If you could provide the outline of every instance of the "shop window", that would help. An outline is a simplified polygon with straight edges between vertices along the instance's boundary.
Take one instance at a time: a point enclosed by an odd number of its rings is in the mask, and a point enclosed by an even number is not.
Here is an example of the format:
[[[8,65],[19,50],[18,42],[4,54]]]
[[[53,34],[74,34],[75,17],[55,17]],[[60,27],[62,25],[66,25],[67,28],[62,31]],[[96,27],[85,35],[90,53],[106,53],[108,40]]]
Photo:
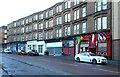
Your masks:
[[[107,51],[107,43],[99,43],[98,46],[98,51]]]

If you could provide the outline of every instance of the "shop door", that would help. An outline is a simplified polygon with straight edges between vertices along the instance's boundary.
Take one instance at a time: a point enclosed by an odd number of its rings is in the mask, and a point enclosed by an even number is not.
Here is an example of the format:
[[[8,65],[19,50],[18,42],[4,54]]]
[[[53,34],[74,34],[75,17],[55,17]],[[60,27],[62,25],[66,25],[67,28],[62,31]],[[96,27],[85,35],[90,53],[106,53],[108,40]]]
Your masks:
[[[38,53],[43,53],[43,45],[38,45]]]
[[[95,54],[96,54],[96,48],[91,48],[91,52]]]

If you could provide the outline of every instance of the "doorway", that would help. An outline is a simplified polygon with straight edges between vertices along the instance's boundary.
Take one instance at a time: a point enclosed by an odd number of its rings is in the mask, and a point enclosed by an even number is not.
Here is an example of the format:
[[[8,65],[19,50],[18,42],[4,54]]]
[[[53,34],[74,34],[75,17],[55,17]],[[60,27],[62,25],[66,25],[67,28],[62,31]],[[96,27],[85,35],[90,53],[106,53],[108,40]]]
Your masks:
[[[91,52],[95,54],[96,54],[96,48],[91,48]]]

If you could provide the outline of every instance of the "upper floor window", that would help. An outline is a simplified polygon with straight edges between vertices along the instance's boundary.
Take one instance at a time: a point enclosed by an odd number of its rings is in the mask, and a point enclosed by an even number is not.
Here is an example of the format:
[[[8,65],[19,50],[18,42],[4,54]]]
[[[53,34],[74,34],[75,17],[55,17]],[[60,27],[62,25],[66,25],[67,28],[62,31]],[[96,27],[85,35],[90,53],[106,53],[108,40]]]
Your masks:
[[[80,28],[79,24],[75,25],[74,26],[74,34],[79,34],[80,32]]]
[[[53,31],[51,31],[53,30],[49,31],[49,37],[50,39],[53,38]]]
[[[101,18],[98,18],[98,24],[97,22],[98,28],[99,31],[101,28]]]
[[[24,25],[24,18],[21,22],[22,25]]]
[[[38,20],[38,15],[36,15],[32,18],[35,20]]]
[[[29,17],[29,23],[32,22],[32,17]]]
[[[107,9],[107,0],[99,0],[95,2],[95,13],[97,9],[98,12],[99,11]]]
[[[102,17],[102,27],[103,29],[107,29],[107,17]]]
[[[50,38],[49,37],[49,32],[46,32],[46,39]]]
[[[28,32],[28,26],[26,26],[26,32]]]
[[[80,0],[74,0],[74,5],[76,5],[80,3]]]
[[[56,32],[56,37],[61,37],[62,35],[62,29],[57,29]]]
[[[47,10],[45,14],[46,18],[48,17],[48,13]]]
[[[28,24],[29,20],[27,18],[26,20],[26,24]]]
[[[36,23],[34,24],[33,25],[33,30],[37,30],[37,25],[39,24]]]
[[[85,33],[86,31],[86,22],[83,22],[82,25],[82,33]]]
[[[72,7],[71,6],[71,1],[66,1],[65,4],[65,9]]]
[[[56,21],[56,25],[61,24],[62,24],[62,17],[57,17]]]
[[[40,14],[39,17],[39,19],[43,19],[43,14]]]
[[[24,26],[22,29],[22,33],[24,33]]]
[[[71,34],[71,32],[70,27],[67,27],[66,25],[65,29],[65,33],[64,31],[65,35],[66,36]]]
[[[43,23],[40,23],[39,25],[39,29],[43,29]]]
[[[46,28],[48,28],[48,21],[46,21]]]
[[[43,39],[43,33],[40,32],[38,36],[38,39],[41,40]]]
[[[69,22],[71,19],[70,13],[66,13],[68,14],[65,14],[65,22]]]
[[[32,30],[32,25],[29,25],[28,29],[29,27],[29,30],[27,31],[31,32]]]
[[[79,9],[75,11],[74,12],[74,20],[79,19],[80,15],[79,14]]]
[[[37,39],[37,33],[33,33],[33,39]]]
[[[49,21],[49,27],[52,27],[53,25],[53,19]]]
[[[57,12],[62,12],[62,5],[60,5],[56,7],[56,12],[59,13]]]
[[[107,0],[103,0],[102,9],[107,9]]]
[[[14,27],[18,26],[17,25],[16,21],[14,24]]]
[[[82,7],[82,17],[85,17],[86,15],[86,6]]]
[[[52,16],[53,14],[53,9],[49,11],[49,16]]]
[[[94,28],[96,31],[97,29],[97,20],[95,18],[95,20],[94,23],[95,21]]]

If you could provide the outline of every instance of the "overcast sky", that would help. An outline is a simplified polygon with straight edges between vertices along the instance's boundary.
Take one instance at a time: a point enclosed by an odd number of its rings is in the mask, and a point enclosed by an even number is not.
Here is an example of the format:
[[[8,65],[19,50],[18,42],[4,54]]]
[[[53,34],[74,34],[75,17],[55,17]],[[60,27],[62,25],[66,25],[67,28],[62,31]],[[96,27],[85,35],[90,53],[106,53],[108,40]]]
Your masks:
[[[0,26],[6,25],[12,22],[13,21],[14,21],[21,18],[29,15],[36,12],[44,10],[55,4],[55,3],[63,1],[64,0],[0,0]]]

